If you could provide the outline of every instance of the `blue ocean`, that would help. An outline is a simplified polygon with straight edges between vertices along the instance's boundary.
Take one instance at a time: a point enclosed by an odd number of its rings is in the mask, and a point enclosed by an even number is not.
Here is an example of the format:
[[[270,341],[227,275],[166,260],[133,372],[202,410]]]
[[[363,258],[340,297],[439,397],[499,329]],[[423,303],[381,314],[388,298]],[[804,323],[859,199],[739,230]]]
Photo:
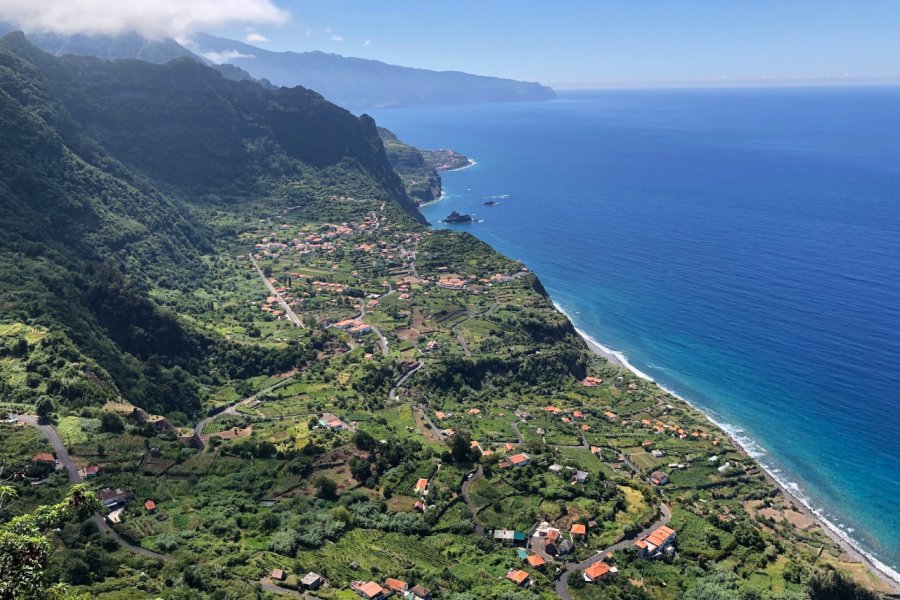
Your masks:
[[[474,214],[479,222],[461,227],[532,268],[579,330],[622,355],[635,368],[699,407],[728,429],[780,479],[845,534],[891,569],[900,565],[900,364],[900,88],[837,88],[665,90],[570,92],[549,103],[377,110],[375,119],[417,147],[457,149],[477,161],[476,166],[444,175],[446,197],[422,210],[435,225],[453,210]]]

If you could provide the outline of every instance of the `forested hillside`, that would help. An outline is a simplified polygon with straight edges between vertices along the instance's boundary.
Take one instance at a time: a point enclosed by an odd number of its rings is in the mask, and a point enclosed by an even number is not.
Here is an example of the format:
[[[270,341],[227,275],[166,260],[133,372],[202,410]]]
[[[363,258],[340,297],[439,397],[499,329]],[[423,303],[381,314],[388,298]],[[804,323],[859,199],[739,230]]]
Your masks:
[[[55,58],[31,46],[21,34],[9,34],[0,45],[0,188],[4,200],[0,206],[0,277],[4,316],[52,324],[55,333],[43,343],[50,356],[67,349],[75,360],[60,386],[67,389],[73,403],[97,403],[120,394],[149,410],[177,409],[188,414],[199,409],[196,377],[209,377],[202,365],[225,341],[194,331],[147,299],[152,287],[189,290],[207,275],[199,256],[209,251],[212,232],[193,213],[213,203],[233,203],[275,195],[300,200],[322,193],[364,194],[396,202],[421,219],[388,163],[373,122],[367,117],[357,118],[306,89],[268,91],[253,83],[228,81],[213,70],[188,59],[161,66],[135,61],[110,62],[78,57]],[[13,395],[23,401],[44,388],[14,390]]]
[[[164,64],[49,56],[15,33],[0,41],[0,600],[267,599],[311,591],[320,599],[385,598],[391,588],[419,600],[685,600],[872,600],[878,582],[766,478],[759,465],[700,413],[655,385],[591,352],[530,270],[466,233],[429,230],[405,190],[432,176],[437,163],[384,132],[392,160],[407,168],[405,182],[396,175],[372,118],[356,117],[305,88],[268,90],[250,81],[234,82],[188,58]]]

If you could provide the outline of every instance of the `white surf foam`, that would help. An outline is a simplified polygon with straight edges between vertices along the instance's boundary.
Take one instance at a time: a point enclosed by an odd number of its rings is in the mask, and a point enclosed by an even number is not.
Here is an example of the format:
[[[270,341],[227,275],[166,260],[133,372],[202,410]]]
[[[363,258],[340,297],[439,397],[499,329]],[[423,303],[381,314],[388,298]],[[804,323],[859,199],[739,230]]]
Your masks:
[[[590,343],[616,358],[624,367],[640,378],[653,382],[668,393],[698,410],[714,425],[725,432],[731,439],[760,465],[786,492],[814,515],[824,527],[866,559],[872,567],[890,580],[900,585],[900,573],[884,563],[872,552],[868,550],[850,534],[854,532],[854,528],[845,528],[843,524],[835,524],[832,517],[821,508],[817,508],[798,482],[786,478],[783,470],[772,464],[765,449],[748,435],[744,430],[725,421],[723,417],[708,409],[703,408],[653,379],[653,377],[634,366],[623,352],[612,349],[581,329],[575,327],[577,333]],[[572,321],[571,316],[555,301],[554,306]]]

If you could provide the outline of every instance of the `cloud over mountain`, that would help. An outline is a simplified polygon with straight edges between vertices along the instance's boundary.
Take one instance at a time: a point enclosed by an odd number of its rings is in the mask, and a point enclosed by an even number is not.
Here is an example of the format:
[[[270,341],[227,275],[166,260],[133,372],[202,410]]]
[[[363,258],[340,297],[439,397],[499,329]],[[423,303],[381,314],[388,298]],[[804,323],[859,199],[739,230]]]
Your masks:
[[[66,34],[102,34],[113,35],[134,31],[149,37],[182,36],[204,29],[220,27],[232,23],[263,24],[278,24],[289,20],[289,15],[268,0],[117,0],[113,2],[106,0],[0,0],[0,21],[7,21],[28,31],[39,31]]]

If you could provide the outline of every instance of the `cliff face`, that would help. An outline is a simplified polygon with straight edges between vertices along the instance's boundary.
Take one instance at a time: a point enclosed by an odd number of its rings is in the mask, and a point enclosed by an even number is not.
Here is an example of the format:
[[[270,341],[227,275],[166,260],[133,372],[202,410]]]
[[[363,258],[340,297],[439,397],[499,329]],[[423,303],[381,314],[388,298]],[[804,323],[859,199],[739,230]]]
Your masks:
[[[470,162],[466,156],[454,150],[421,150],[400,141],[394,133],[384,128],[379,128],[378,132],[384,144],[389,162],[400,177],[410,198],[419,203],[429,202],[438,199],[442,193],[442,180],[439,173],[467,166]]]
[[[316,177],[311,171],[347,172],[347,180],[367,179],[371,189],[399,203],[414,219],[424,222],[389,163],[373,120],[365,115],[358,117],[324,99],[321,95],[301,87],[269,90],[249,81],[229,81],[215,71],[186,57],[160,66],[136,61],[107,62],[90,58],[70,56],[55,58],[36,49],[19,36],[9,43],[45,77],[54,94],[74,121],[93,139],[123,162],[158,182],[175,187],[192,198],[211,193],[258,193],[278,178],[293,179]]]
[[[398,204],[418,221],[425,222],[389,163],[373,120],[366,115],[359,118],[303,88],[269,91],[251,82],[235,82],[188,58],[160,66],[138,61],[109,62],[79,57],[56,58],[32,46],[20,33],[0,39],[0,308],[4,319],[35,320],[61,334],[53,342],[74,356],[90,357],[122,393],[137,404],[158,411],[164,408],[194,412],[199,406],[196,381],[215,344],[213,339],[192,330],[150,300],[148,289],[158,287],[190,291],[208,272],[201,257],[213,247],[212,233],[196,214],[211,202],[237,205],[262,198],[313,197],[345,193]],[[78,384],[102,393],[78,374]]]

